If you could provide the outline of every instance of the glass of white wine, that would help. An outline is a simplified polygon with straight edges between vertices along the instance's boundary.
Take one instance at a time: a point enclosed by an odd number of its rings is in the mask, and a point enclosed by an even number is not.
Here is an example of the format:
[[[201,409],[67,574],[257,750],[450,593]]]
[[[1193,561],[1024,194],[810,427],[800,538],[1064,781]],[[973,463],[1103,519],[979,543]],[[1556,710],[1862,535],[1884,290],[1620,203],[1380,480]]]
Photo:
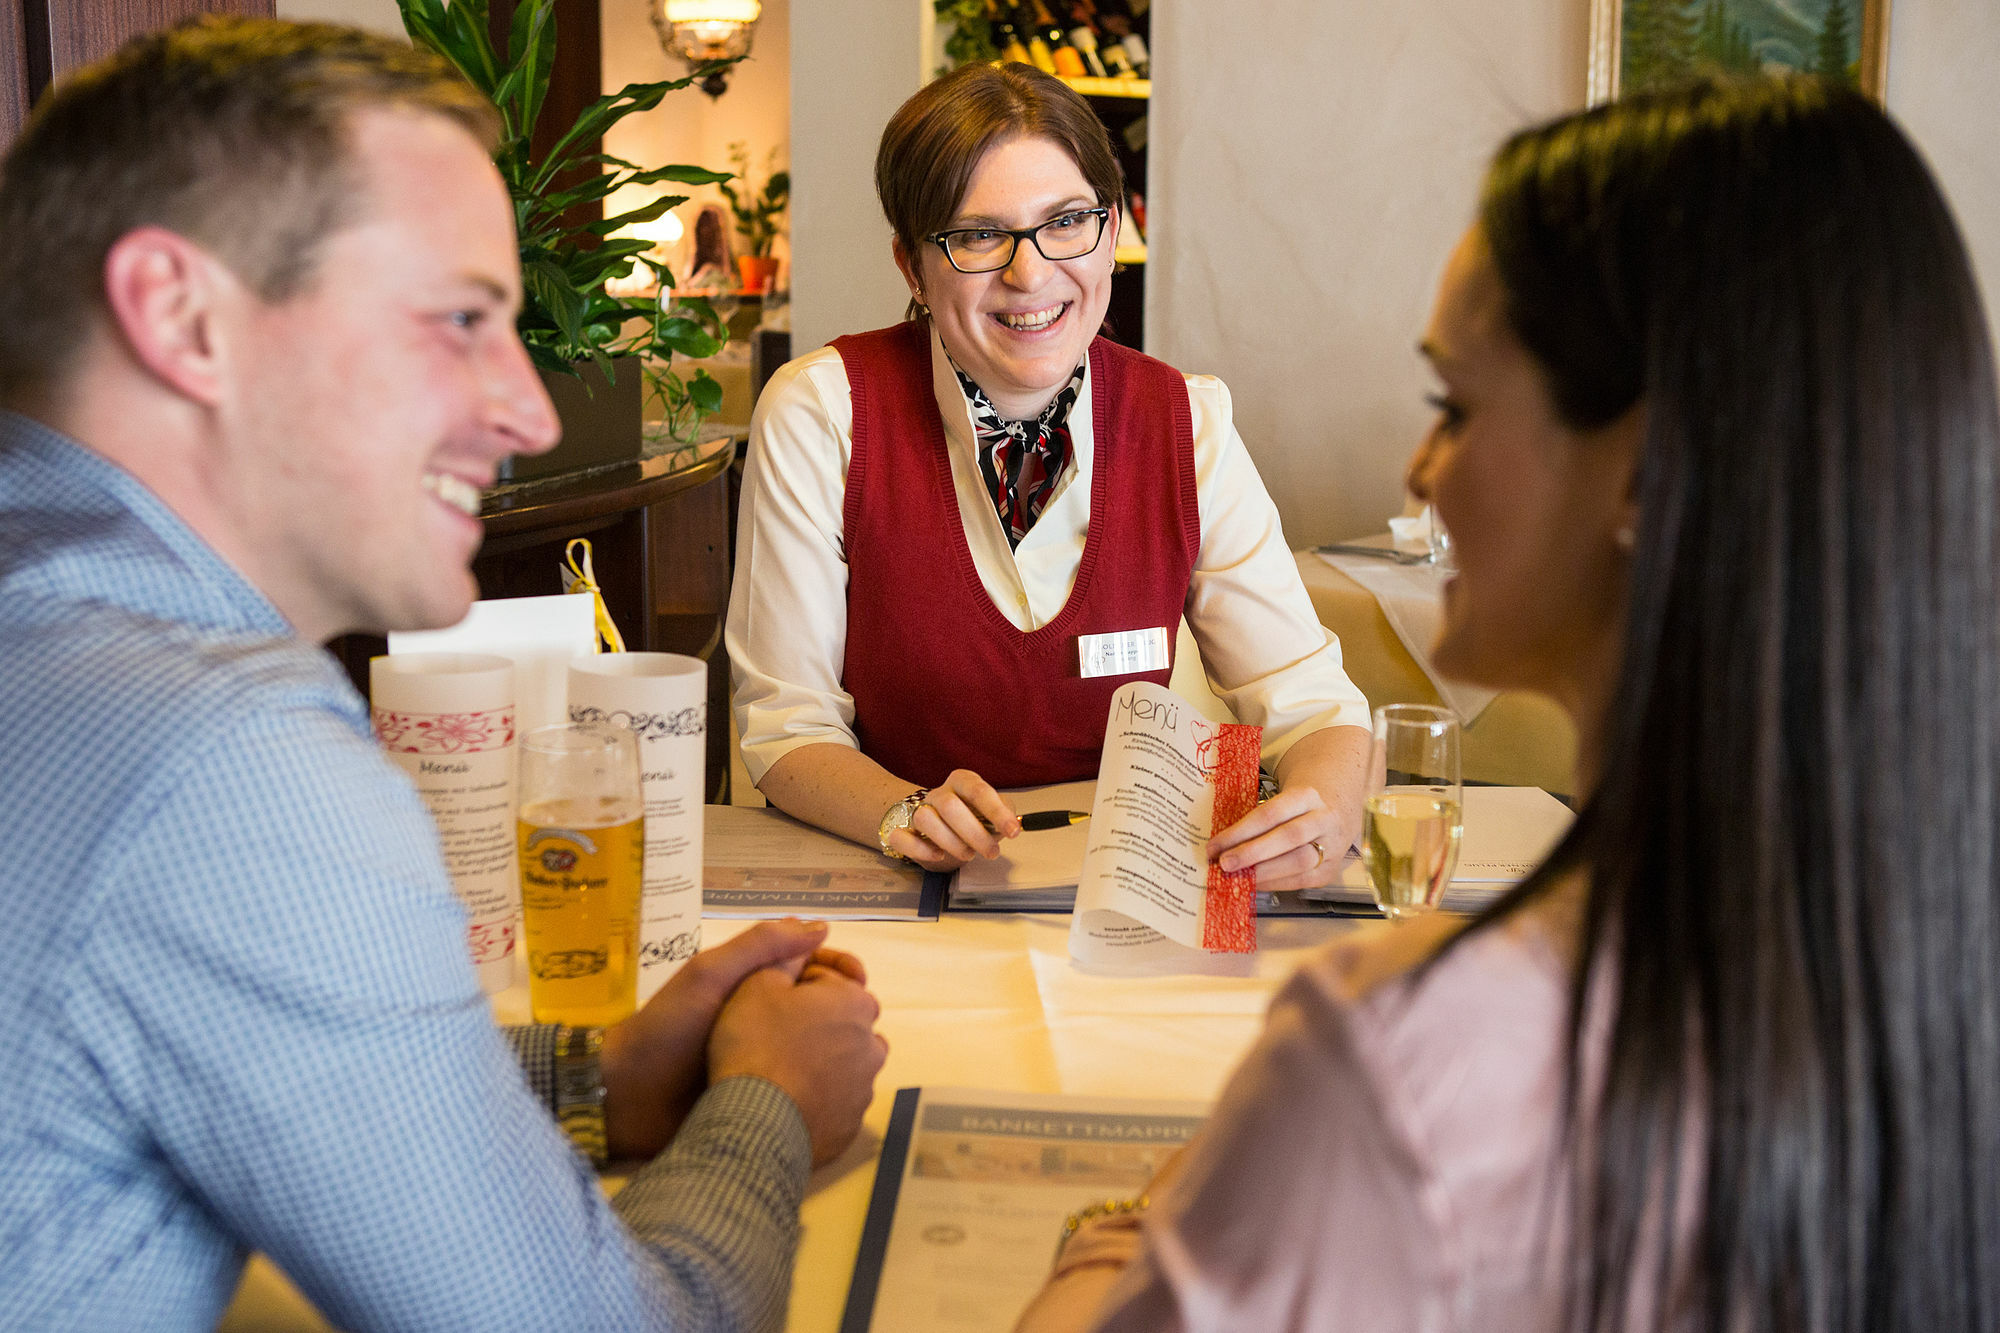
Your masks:
[[[1462,794],[1459,721],[1448,708],[1395,703],[1374,709],[1369,795],[1366,800],[1362,854],[1378,905],[1391,920],[1403,920],[1435,909],[1455,867],[1462,833]]]
[[[537,728],[521,740],[517,828],[525,942],[529,967],[531,1008],[536,1022],[603,1027],[629,1016],[635,1008],[640,934],[644,823],[639,758],[635,736],[625,729],[598,725],[562,725]]]

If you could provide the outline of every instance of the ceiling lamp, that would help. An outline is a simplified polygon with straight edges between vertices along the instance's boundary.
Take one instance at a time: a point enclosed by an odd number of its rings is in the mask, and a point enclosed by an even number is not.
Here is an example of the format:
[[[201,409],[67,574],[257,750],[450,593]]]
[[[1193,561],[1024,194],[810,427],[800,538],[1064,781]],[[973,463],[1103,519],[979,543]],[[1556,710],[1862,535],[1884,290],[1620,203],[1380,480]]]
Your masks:
[[[667,52],[685,61],[691,69],[710,62],[738,59],[749,53],[756,25],[761,14],[761,0],[652,0],[651,19]],[[712,97],[719,97],[726,89],[726,72],[719,70],[706,74],[699,86]]]

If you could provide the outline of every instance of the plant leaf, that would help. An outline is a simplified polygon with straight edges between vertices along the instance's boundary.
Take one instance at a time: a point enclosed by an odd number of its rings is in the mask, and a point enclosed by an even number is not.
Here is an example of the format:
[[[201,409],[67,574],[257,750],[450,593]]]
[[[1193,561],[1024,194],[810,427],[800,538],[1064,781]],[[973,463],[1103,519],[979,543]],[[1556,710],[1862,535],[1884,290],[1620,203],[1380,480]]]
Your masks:
[[[697,369],[687,389],[688,396],[704,417],[720,410],[723,398],[723,389],[720,383],[710,376],[705,370]]]
[[[587,298],[578,290],[562,267],[549,259],[538,259],[525,266],[523,274],[524,287],[553,321],[569,347],[581,349],[585,342],[582,325],[587,309]]]
[[[723,343],[706,332],[695,321],[682,317],[672,317],[660,322],[653,339],[656,344],[667,346],[676,352],[698,359],[714,355],[721,350]]]
[[[481,92],[491,95],[499,80],[498,60],[490,40],[488,5],[486,0],[453,0],[444,9],[444,29],[457,53],[452,59]]]
[[[726,341],[723,321],[709,300],[703,297],[689,296],[678,299],[675,303],[675,310],[687,312],[712,334]]]
[[[575,122],[557,141],[539,167],[531,184],[537,189],[545,188],[550,180],[567,165],[566,158],[578,145],[599,139],[607,127],[628,115],[653,109],[667,93],[691,85],[694,75],[677,80],[630,84],[618,92],[601,97],[584,109]]]
[[[678,284],[671,271],[665,264],[646,255],[638,256],[639,262],[651,270],[659,287],[664,291],[670,291]],[[658,306],[656,301],[652,310],[646,311],[645,313],[649,318],[657,312]]]
[[[608,236],[626,227],[656,220],[671,209],[677,201],[668,195],[655,200],[640,208],[606,218],[600,222],[592,224],[585,229],[599,236]],[[647,248],[651,249],[652,243],[647,242]]]
[[[526,344],[532,362],[538,370],[577,378],[578,373],[574,361],[559,354],[546,345],[531,342]]]
[[[666,181],[696,186],[716,183],[730,179],[730,173],[716,171],[692,165],[667,165],[640,171],[627,183],[638,184],[650,184]]]
[[[557,34],[557,24],[552,0],[522,0],[515,12],[510,32],[510,55],[516,67],[525,71],[521,106],[522,134],[530,138],[544,106],[552,77]],[[523,13],[531,10],[524,29]],[[517,41],[520,49],[515,53]]]

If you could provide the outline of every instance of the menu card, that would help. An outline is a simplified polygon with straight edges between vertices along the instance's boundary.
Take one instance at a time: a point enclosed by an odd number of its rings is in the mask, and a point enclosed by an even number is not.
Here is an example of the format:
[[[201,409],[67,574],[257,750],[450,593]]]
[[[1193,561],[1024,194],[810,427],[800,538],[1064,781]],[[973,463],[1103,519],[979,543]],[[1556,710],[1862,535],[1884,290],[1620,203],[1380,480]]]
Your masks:
[[[493,994],[511,984],[520,907],[515,824],[515,726],[514,668],[506,658],[484,654],[420,653],[371,659],[371,715],[374,732],[387,754],[411,777],[437,825],[442,853],[469,918],[468,944],[484,990]]]

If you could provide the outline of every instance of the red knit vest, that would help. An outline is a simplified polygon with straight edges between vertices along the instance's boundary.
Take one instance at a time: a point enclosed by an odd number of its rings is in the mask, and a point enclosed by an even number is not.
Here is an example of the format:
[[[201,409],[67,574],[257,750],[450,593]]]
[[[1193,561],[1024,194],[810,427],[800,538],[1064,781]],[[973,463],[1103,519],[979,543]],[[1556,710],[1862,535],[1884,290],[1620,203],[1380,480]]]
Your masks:
[[[1170,671],[1084,679],[1079,672],[1079,636],[1164,627],[1171,642],[1183,609],[1200,538],[1189,400],[1183,376],[1163,363],[1097,337],[1089,348],[1094,451],[1088,536],[1068,601],[1053,620],[1031,633],[1017,629],[991,601],[974,564],[960,521],[948,449],[934,396],[928,327],[912,322],[835,341],[851,385],[854,427],[843,514],[848,571],[848,624],[842,683],[854,700],[856,733],[863,751],[893,773],[930,787],[956,768],[970,769],[1000,788],[1095,778],[1112,694],[1135,677],[1166,684]]]

